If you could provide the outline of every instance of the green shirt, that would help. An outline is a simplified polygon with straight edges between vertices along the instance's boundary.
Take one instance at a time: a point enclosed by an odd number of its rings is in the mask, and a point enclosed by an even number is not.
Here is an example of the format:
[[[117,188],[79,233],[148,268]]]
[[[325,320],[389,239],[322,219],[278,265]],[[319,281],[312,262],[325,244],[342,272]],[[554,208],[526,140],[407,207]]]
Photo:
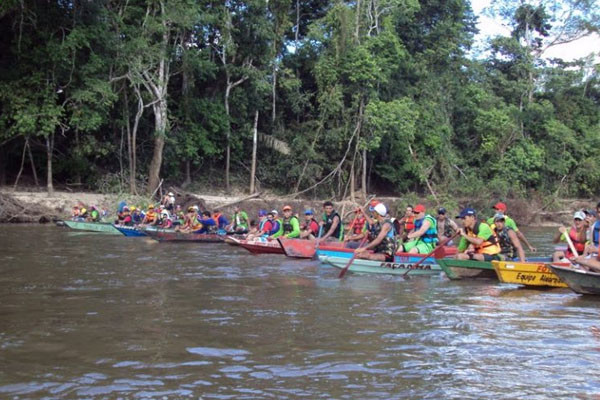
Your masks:
[[[511,228],[516,232],[518,232],[518,229],[516,224],[514,220],[508,216],[505,215],[505,226],[509,228]],[[492,225],[495,222],[493,216],[486,221],[488,225]]]
[[[248,229],[249,225],[248,224],[248,216],[246,212],[242,211],[233,214],[232,218],[233,226],[236,227],[242,227],[246,229]]]
[[[488,224],[484,223],[479,223],[479,229],[477,237],[482,239],[487,242],[493,234],[491,228]],[[469,247],[470,243],[465,237],[461,237],[457,250],[459,252],[463,252]]]

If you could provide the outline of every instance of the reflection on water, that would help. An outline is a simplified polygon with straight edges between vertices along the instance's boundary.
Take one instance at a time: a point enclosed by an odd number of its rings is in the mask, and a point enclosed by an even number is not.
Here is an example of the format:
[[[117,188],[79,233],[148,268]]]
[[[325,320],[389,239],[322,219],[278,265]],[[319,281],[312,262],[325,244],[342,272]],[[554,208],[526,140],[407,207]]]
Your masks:
[[[441,276],[406,279],[390,276],[349,275],[340,281],[335,270],[311,261],[297,261],[278,255],[253,256],[241,249],[220,245],[158,243],[149,239],[87,234],[74,235],[60,228],[48,226],[0,226],[0,398],[195,398],[218,399],[297,398],[495,398],[590,398],[599,392],[600,341],[597,331],[600,301],[579,296],[566,289],[532,290],[491,282],[451,282]],[[542,255],[551,252],[553,229],[525,230]]]

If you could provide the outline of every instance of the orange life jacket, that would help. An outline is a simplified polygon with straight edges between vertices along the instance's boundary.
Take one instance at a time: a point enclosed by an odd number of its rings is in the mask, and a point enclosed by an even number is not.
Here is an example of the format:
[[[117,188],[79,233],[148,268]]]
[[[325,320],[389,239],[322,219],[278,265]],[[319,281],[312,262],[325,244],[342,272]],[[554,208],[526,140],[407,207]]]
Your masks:
[[[414,229],[415,225],[414,223],[415,219],[415,217],[413,216],[411,217],[406,217],[404,224],[405,232],[409,232]]]
[[[492,236],[489,237],[488,240],[483,242],[479,245],[474,247],[477,254],[484,254],[493,255],[501,253],[501,248],[497,236],[492,229]],[[474,237],[478,237],[479,228],[482,223],[476,223],[475,229],[466,229],[467,236]]]
[[[354,234],[358,234],[362,233],[366,220],[365,216],[358,218],[355,219],[354,223],[351,228],[353,233]]]

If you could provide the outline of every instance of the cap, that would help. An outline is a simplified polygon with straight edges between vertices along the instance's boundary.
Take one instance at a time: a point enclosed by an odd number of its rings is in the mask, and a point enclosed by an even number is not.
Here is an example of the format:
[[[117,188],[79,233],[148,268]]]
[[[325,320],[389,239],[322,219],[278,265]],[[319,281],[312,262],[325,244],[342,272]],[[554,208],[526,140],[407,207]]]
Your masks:
[[[123,207],[122,211],[129,211],[129,209],[126,205],[125,207]]]
[[[417,204],[414,208],[414,212],[418,213],[423,212],[427,211],[426,210],[425,206],[421,204]]]
[[[585,214],[583,212],[579,211],[578,211],[574,213],[573,218],[576,219],[584,220],[585,218]]]
[[[193,205],[192,208],[197,211],[199,210],[199,207],[197,205]]]
[[[292,210],[292,207],[288,205],[285,205],[282,210],[284,211],[291,210]]]
[[[170,216],[167,210],[163,210],[161,213],[161,216],[164,216],[169,217]]]
[[[446,209],[444,207],[440,207],[438,210],[438,214],[444,214],[445,216],[446,212]]]
[[[274,215],[278,215],[278,211],[274,209],[270,212]]]
[[[174,195],[171,191],[170,193],[169,191],[168,196],[174,196]]]
[[[501,220],[505,220],[505,215],[503,213],[499,212],[495,214],[493,218],[495,220],[493,221]]]
[[[263,209],[261,209],[258,211],[258,215],[261,216],[265,216],[267,213],[267,211]]]
[[[387,210],[386,206],[382,203],[378,203],[374,208],[374,212],[375,211],[382,217],[387,215]]]
[[[136,209],[135,205],[134,207],[133,205],[130,209],[131,211],[135,211]]]
[[[154,209],[154,205],[150,204],[149,206],[148,204],[148,209]]]
[[[467,216],[474,216],[476,215],[476,211],[472,208],[466,207],[468,208],[464,208],[456,218],[457,218],[461,219],[466,217]]]
[[[304,215],[314,215],[313,211],[310,209],[308,209],[304,211]]]
[[[498,202],[492,207],[495,209],[500,211],[505,212],[507,208],[506,204],[502,202]]]

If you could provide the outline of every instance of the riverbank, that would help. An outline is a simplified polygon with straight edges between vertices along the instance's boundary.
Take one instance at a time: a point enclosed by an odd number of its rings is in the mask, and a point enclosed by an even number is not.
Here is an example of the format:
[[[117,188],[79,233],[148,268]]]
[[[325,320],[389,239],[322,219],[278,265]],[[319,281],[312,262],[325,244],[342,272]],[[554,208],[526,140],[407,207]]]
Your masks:
[[[80,202],[87,206],[94,205],[107,209],[113,215],[118,203],[124,200],[129,204],[145,206],[151,202],[149,198],[124,194],[119,195],[84,192],[55,191],[54,195],[50,196],[44,191],[14,191],[8,187],[1,187],[0,192],[0,223],[45,223],[69,217],[72,207]],[[177,203],[185,207],[197,203],[202,209],[219,210],[228,216],[237,204],[253,218],[260,209],[280,209],[288,203],[298,213],[309,208],[317,211],[321,209],[323,200],[311,199],[289,199],[272,193],[261,193],[250,196],[243,194],[233,195],[193,193],[175,190]],[[591,199],[559,199],[550,207],[532,199],[515,199],[506,201],[510,215],[522,225],[553,226],[570,223],[573,211],[584,208],[595,208],[595,202]],[[399,197],[376,197],[388,206],[393,215],[401,215],[407,203],[415,203],[414,196],[412,201]],[[471,204],[484,216],[492,215],[493,211],[487,208],[487,203],[492,204],[493,200],[460,200],[455,200],[458,205]],[[335,202],[338,212],[343,213],[345,221],[351,220],[356,204],[349,200]],[[431,214],[435,214],[436,205],[424,202]],[[460,207],[447,207],[452,216]],[[358,203],[364,204],[364,200],[357,199]]]

